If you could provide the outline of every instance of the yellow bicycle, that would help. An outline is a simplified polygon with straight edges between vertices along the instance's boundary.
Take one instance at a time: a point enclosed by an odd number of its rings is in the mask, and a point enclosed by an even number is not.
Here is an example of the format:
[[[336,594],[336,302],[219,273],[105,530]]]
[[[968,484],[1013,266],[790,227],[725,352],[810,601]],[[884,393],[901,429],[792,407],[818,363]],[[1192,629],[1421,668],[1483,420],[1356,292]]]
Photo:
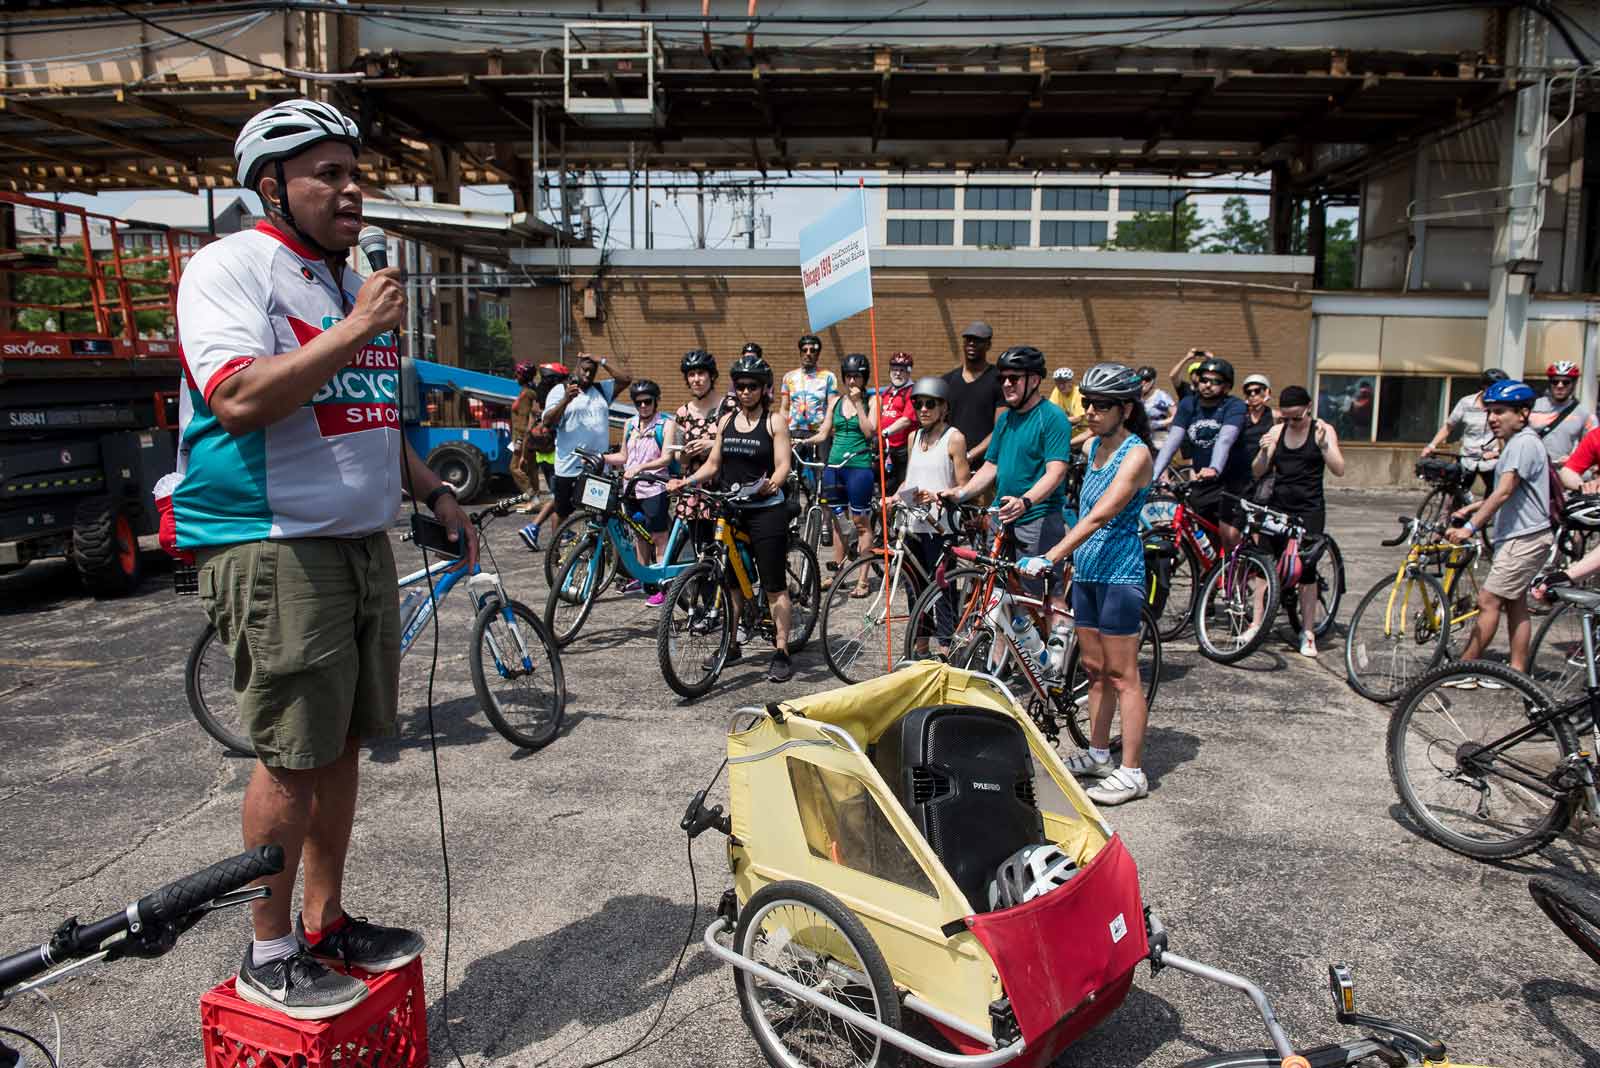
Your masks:
[[[1473,568],[1481,548],[1477,542],[1459,546],[1444,539],[1445,526],[1401,515],[1402,533],[1382,543],[1385,547],[1409,543],[1408,553],[1392,578],[1382,579],[1369,590],[1358,605],[1347,629],[1345,657],[1348,683],[1359,693],[1379,703],[1396,700],[1414,681],[1459,652],[1478,612],[1479,588]]]

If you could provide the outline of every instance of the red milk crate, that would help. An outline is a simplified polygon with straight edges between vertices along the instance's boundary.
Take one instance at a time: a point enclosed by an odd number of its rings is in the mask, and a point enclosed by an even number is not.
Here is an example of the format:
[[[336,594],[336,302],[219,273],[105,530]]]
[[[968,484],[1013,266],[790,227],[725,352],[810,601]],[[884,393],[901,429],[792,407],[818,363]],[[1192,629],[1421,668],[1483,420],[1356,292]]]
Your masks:
[[[297,1020],[238,998],[231,978],[202,996],[200,1003],[205,1068],[428,1068],[427,1007],[425,1003],[421,957],[400,969],[370,977],[360,973],[371,991],[365,1000],[342,1015],[324,1020]]]

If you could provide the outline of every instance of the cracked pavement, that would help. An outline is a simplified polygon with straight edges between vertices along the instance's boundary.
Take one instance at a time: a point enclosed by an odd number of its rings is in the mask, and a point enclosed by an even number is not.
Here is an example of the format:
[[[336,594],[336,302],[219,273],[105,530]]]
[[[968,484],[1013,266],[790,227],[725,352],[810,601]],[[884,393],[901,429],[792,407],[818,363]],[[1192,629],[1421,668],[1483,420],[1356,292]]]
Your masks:
[[[1501,1066],[1600,1066],[1600,969],[1546,922],[1525,892],[1528,876],[1548,872],[1596,877],[1593,830],[1509,865],[1483,865],[1434,847],[1406,826],[1384,764],[1385,710],[1358,697],[1343,682],[1342,640],[1325,640],[1317,663],[1300,659],[1281,632],[1236,669],[1205,662],[1189,639],[1170,645],[1147,747],[1152,796],[1107,814],[1140,865],[1144,894],[1170,928],[1173,951],[1250,976],[1267,990],[1288,1032],[1303,1047],[1349,1035],[1334,1023],[1324,990],[1327,961],[1351,963],[1364,1010],[1412,1022],[1441,1035],[1458,1061]],[[797,657],[797,678],[782,689],[761,681],[766,658],[759,642],[709,697],[686,707],[664,687],[655,662],[653,611],[609,592],[564,660],[571,704],[563,737],[540,753],[518,752],[490,727],[473,698],[465,655],[468,601],[457,595],[443,609],[434,707],[453,889],[448,1025],[465,1065],[570,1068],[625,1049],[654,1019],[693,916],[680,815],[723,756],[722,731],[734,706],[835,685],[815,645]],[[0,821],[6,829],[0,945],[7,952],[38,942],[66,915],[99,918],[161,884],[239,850],[238,807],[251,762],[224,755],[190,718],[183,690],[184,661],[203,618],[196,599],[174,597],[166,570],[156,570],[133,598],[98,602],[79,593],[64,564],[46,563],[0,578]],[[434,1064],[453,1063],[443,1000],[445,906],[425,705],[430,643],[426,632],[402,668],[402,736],[368,751],[346,891],[351,912],[421,927],[430,942],[425,960]],[[249,931],[242,909],[209,918],[164,958],[91,969],[50,991],[62,1017],[68,1063],[109,1067],[201,1065],[197,998],[235,968]],[[1153,980],[1143,968],[1125,1005],[1058,1063],[1111,1068],[1176,1065],[1215,1051],[1263,1046],[1263,1028],[1242,996],[1168,971]],[[658,1034],[629,1064],[756,1065],[763,1061],[739,1016],[729,973],[691,945]],[[1350,567],[1343,617],[1398,556],[1377,546],[1414,495],[1331,492],[1329,522]],[[543,572],[503,520],[490,531],[511,593],[543,612]],[[695,843],[699,937],[727,880],[722,842],[713,834]],[[49,1018],[26,998],[0,1020],[48,1039]],[[403,570],[415,551],[396,544]]]

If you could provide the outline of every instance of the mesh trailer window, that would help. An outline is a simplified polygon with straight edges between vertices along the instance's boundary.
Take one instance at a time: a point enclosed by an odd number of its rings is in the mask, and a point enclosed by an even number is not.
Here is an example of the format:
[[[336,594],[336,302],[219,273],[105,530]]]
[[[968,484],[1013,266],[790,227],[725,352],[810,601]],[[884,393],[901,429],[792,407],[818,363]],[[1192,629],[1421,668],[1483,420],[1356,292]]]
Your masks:
[[[937,896],[934,887],[860,779],[791,757],[786,760],[791,784],[807,847],[812,855],[930,896]]]

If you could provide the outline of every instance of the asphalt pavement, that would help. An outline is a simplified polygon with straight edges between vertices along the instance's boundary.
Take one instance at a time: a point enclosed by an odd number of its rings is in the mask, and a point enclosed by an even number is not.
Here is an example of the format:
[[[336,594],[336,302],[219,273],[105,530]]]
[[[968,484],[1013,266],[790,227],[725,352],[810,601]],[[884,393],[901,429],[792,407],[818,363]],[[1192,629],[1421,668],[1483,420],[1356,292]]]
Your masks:
[[[475,705],[466,660],[469,608],[460,595],[442,608],[433,714],[452,882],[449,975],[445,977],[445,895],[426,702],[431,646],[426,635],[402,666],[402,737],[369,750],[345,892],[350,912],[423,929],[433,1064],[577,1068],[635,1043],[672,992],[658,1031],[626,1064],[757,1065],[763,1060],[740,1017],[729,972],[692,944],[673,986],[674,963],[687,935],[698,937],[728,880],[723,840],[711,833],[694,844],[698,915],[678,819],[724,755],[723,730],[734,707],[836,686],[815,645],[798,656],[796,679],[780,688],[761,681],[767,656],[756,644],[709,697],[685,706],[664,685],[655,661],[654,610],[612,591],[564,658],[570,703],[564,735],[540,753],[520,752],[498,736]],[[1388,711],[1357,696],[1343,682],[1342,638],[1326,640],[1316,662],[1299,657],[1282,630],[1239,667],[1206,662],[1188,639],[1169,646],[1147,746],[1150,798],[1106,812],[1140,866],[1144,896],[1169,926],[1173,951],[1248,975],[1264,987],[1297,1045],[1351,1037],[1333,1019],[1325,988],[1328,961],[1351,964],[1364,1010],[1413,1022],[1440,1035],[1459,1061],[1497,1066],[1600,1066],[1600,970],[1541,916],[1526,892],[1528,877],[1546,872],[1597,878],[1594,830],[1568,835],[1534,858],[1491,866],[1435,847],[1407,825],[1387,773],[1383,747]],[[99,602],[79,592],[65,564],[39,564],[0,579],[0,820],[5,832],[0,951],[40,942],[64,916],[99,917],[165,882],[239,850],[239,801],[253,762],[224,754],[193,722],[183,694],[184,660],[204,618],[196,599],[176,597],[155,556],[136,596]],[[164,958],[95,968],[53,989],[70,1065],[201,1065],[197,998],[236,968],[250,932],[243,909],[208,919]],[[1176,1065],[1215,1051],[1263,1046],[1263,1028],[1243,996],[1169,971],[1152,979],[1143,968],[1126,1003],[1057,1063],[1105,1068]],[[1411,495],[1331,493],[1330,521],[1350,570],[1343,615],[1398,557],[1380,546]],[[546,593],[541,566],[503,521],[489,534],[511,593],[541,610]],[[28,1000],[0,1013],[0,1023],[49,1037],[49,1017]]]

